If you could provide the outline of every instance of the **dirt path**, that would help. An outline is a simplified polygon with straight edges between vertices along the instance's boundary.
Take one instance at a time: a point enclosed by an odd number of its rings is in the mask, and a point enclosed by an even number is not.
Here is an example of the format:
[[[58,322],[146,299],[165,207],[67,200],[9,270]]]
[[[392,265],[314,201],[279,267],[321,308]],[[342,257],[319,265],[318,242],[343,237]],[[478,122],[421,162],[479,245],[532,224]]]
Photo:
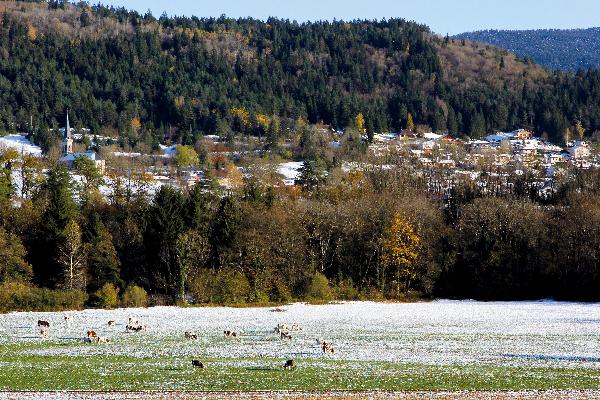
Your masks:
[[[207,400],[239,399],[254,400],[265,400],[269,399],[284,400],[349,400],[366,399],[379,400],[388,399],[411,400],[423,400],[427,399],[438,400],[497,400],[507,399],[530,400],[565,400],[596,399],[600,398],[600,391],[513,391],[459,392],[358,392],[336,391],[314,392],[289,392],[285,391],[263,392],[165,392],[151,391],[127,392],[0,392],[0,400],[90,400],[169,400],[174,399]]]

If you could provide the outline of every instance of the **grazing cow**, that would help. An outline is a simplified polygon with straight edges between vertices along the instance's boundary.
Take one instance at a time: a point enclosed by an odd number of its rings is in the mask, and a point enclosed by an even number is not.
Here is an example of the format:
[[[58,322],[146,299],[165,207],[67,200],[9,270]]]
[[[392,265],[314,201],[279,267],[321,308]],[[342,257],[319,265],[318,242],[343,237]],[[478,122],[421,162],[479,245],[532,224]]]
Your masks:
[[[110,343],[110,338],[106,336],[102,336],[104,337],[97,337],[97,343],[102,343],[106,344]]]
[[[141,325],[135,326],[131,325],[127,325],[126,328],[126,332],[139,332],[146,331],[147,329],[147,325]]]
[[[283,324],[279,323],[274,330],[275,334],[287,333],[289,330],[287,326],[288,325]]]
[[[280,334],[280,338],[283,339],[292,340],[292,335],[287,332],[281,332]]]
[[[192,359],[192,366],[197,368],[204,369],[204,364],[199,360],[194,359],[193,361]]]
[[[43,338],[47,338],[49,335],[49,330],[46,328],[41,328],[39,331],[39,335]]]
[[[115,326],[115,324],[116,324],[114,320],[109,320],[107,323],[108,326]]]
[[[197,334],[192,333],[192,332],[187,331],[184,333],[184,337],[187,339],[193,339],[193,340],[197,339]]]
[[[127,325],[132,326],[139,326],[140,324],[138,320],[134,318],[130,317],[129,316]]]
[[[301,331],[302,329],[299,324],[295,323],[291,326],[291,330],[294,331]]]
[[[224,333],[225,337],[237,337],[237,333],[234,331],[229,330],[225,330]]]
[[[88,330],[87,333],[87,338],[96,338],[98,337],[97,333],[93,330]]]
[[[328,353],[333,354],[334,352],[334,348],[332,344],[331,343],[323,342],[322,347],[323,354],[324,353]]]
[[[50,326],[49,322],[45,320],[38,320],[37,325],[38,327],[42,327],[49,328]]]
[[[65,315],[64,317],[64,321],[67,322],[68,322],[72,321],[73,317],[69,315]]]
[[[278,313],[282,312],[286,312],[287,310],[280,308],[277,308],[269,310],[272,312],[276,312]]]
[[[296,364],[294,360],[292,359],[288,360],[287,360],[285,364],[284,363],[283,368],[287,370],[294,369],[296,368]]]

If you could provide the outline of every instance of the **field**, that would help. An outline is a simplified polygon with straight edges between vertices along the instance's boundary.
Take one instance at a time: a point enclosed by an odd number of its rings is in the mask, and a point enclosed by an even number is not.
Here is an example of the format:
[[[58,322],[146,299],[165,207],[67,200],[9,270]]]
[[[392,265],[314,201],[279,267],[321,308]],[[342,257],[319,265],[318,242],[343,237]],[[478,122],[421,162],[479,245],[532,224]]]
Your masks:
[[[293,304],[282,307],[286,312],[273,312],[268,308],[188,308],[160,307],[145,309],[94,310],[63,313],[13,313],[0,316],[0,391],[120,390],[125,391],[234,391],[289,390],[418,391],[575,390],[600,389],[600,305],[551,302],[484,303],[468,301],[437,301],[428,303],[396,304],[362,302],[322,305]],[[279,322],[301,324],[302,331],[292,333],[293,340],[281,340],[272,331]],[[87,344],[82,339],[89,328],[111,338],[110,344]],[[146,333],[124,333],[128,317],[134,317],[150,327]],[[36,324],[38,319],[46,319],[51,323],[49,339],[38,338]],[[332,342],[336,351],[333,355],[323,355],[317,340]],[[298,363],[296,370],[286,371],[281,366],[290,357]],[[201,359],[207,367],[202,370],[192,368],[191,359]],[[184,339],[185,330],[198,333],[198,340]],[[223,330],[236,330],[238,338],[224,338]],[[108,327],[107,320],[116,320],[116,326]],[[64,321],[64,315],[72,315],[72,321]]]

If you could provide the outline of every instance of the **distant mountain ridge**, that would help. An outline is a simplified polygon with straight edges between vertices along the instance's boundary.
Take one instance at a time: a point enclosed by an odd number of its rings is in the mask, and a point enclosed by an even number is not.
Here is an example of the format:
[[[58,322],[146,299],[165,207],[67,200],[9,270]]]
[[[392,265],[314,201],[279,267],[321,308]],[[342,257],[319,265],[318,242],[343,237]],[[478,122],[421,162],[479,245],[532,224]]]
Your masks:
[[[579,69],[600,68],[600,27],[595,28],[562,30],[556,29],[526,30],[488,30],[464,33],[455,36],[455,38],[481,42],[503,48],[514,53],[523,58],[527,57],[532,59],[537,63],[553,70],[575,71]]]

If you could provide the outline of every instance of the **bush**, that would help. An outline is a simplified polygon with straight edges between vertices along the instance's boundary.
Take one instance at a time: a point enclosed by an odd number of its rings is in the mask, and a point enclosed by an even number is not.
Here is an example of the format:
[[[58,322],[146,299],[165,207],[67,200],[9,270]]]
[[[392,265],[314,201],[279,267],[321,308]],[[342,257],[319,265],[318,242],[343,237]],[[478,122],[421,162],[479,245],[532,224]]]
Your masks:
[[[134,285],[128,287],[123,294],[122,299],[122,305],[125,307],[146,307],[148,303],[148,296],[146,291],[142,288],[138,286]]]
[[[239,272],[223,272],[219,274],[219,285],[216,292],[215,301],[219,303],[238,304],[242,304],[247,301],[250,293],[250,284],[245,275]]]
[[[345,300],[361,300],[361,294],[359,290],[355,287],[351,279],[346,279],[339,282],[336,288],[337,298]]]
[[[81,291],[56,291],[45,288],[34,288],[20,282],[5,282],[0,285],[0,311],[4,312],[13,311],[40,311],[44,312],[49,311],[78,310],[82,309],[87,298],[86,293]]]
[[[323,274],[316,272],[313,276],[308,286],[305,294],[306,300],[313,302],[330,301],[334,298],[332,289],[329,285],[329,281]]]
[[[111,309],[117,307],[119,303],[119,299],[118,295],[119,289],[111,283],[105,283],[101,288],[94,293],[94,305],[99,308]]]

